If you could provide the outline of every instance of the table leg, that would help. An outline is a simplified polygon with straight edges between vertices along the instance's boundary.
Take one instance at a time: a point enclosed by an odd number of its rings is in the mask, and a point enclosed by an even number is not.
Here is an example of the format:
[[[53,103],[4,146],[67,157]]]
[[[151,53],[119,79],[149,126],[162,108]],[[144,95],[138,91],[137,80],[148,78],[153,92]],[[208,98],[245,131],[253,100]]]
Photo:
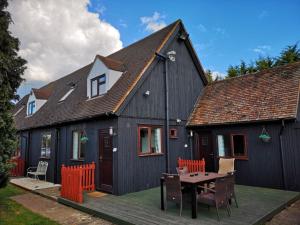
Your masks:
[[[163,185],[164,181],[163,179],[160,179],[160,184],[161,198],[161,210],[165,210],[164,199],[164,189]]]
[[[197,185],[193,184],[192,187],[191,193],[192,209],[192,218],[195,219],[197,218]]]

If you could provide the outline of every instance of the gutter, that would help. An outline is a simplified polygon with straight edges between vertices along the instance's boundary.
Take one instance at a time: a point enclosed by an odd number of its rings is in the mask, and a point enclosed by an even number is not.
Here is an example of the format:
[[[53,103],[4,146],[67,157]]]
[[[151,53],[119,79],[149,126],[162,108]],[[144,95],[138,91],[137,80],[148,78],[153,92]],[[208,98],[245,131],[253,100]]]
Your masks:
[[[280,132],[279,130],[279,140],[280,144],[279,148],[280,152],[280,159],[282,171],[282,175],[283,187],[285,189],[287,189],[286,182],[286,178],[285,174],[286,174],[285,168],[284,155],[283,150],[284,152],[283,143],[283,134],[285,126],[285,124],[284,120],[282,120]]]

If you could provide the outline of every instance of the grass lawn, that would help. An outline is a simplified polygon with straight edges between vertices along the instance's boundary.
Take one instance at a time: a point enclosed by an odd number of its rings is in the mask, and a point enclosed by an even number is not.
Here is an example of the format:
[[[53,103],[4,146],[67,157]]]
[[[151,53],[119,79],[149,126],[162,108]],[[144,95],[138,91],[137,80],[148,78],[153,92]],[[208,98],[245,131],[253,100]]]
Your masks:
[[[20,194],[25,193],[25,191],[12,185],[8,184],[9,185],[5,188],[0,189],[0,225],[53,225],[57,225],[59,224],[49,219],[37,214],[32,212],[21,205],[17,203],[10,199],[9,198],[9,197]]]

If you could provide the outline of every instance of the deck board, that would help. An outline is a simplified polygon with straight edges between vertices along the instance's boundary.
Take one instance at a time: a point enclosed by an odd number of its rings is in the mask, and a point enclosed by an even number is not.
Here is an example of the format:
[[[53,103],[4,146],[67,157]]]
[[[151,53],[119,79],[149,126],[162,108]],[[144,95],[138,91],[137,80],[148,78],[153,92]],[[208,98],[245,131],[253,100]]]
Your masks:
[[[183,207],[183,212],[181,218],[179,215],[179,210],[174,204],[170,203],[166,212],[160,210],[160,188],[154,188],[148,190],[132,193],[126,195],[120,196],[107,195],[99,198],[95,198],[85,195],[83,204],[77,204],[63,199],[59,199],[60,202],[79,209],[86,210],[90,210],[91,213],[101,217],[105,217],[115,223],[125,223],[141,225],[146,224],[168,224],[172,225],[177,224],[198,224],[209,225],[218,223],[215,209],[211,207],[209,211],[205,206],[198,205],[198,219],[191,219],[191,212],[190,203],[185,201]],[[236,185],[236,192],[240,208],[236,208],[234,204],[231,206],[232,212],[232,216],[228,218],[226,210],[220,210],[220,214],[221,220],[219,224],[245,225],[252,224],[259,224],[264,222],[271,217],[286,205],[291,203],[300,197],[298,192],[285,191],[273,189]]]

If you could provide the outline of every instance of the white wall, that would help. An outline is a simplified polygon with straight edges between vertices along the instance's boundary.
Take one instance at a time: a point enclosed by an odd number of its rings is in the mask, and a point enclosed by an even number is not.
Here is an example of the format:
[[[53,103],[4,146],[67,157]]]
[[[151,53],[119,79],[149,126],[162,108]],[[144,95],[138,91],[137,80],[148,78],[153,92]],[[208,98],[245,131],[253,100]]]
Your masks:
[[[34,113],[38,111],[47,101],[48,100],[40,99],[36,99],[36,98],[33,92],[32,92],[28,99],[26,113],[28,116],[27,112],[28,114],[28,106],[30,102],[35,101],[35,109]]]
[[[112,70],[108,69],[105,65],[100,59],[96,58],[96,59],[90,72],[87,78],[87,97],[90,98],[91,98],[91,79],[92,79],[103,74],[106,74],[106,92],[111,88],[120,77],[122,74],[122,72]]]

